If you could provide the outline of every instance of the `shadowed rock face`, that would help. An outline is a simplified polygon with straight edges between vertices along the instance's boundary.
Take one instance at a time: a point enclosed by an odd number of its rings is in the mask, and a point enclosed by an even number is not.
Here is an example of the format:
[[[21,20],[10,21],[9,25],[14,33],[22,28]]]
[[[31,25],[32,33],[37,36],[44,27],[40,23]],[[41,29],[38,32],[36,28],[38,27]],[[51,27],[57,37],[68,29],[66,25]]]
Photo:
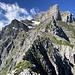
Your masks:
[[[6,38],[11,36],[10,35],[14,38],[16,38],[17,34],[18,33],[22,31],[28,32],[27,31],[29,30],[28,26],[27,26],[24,24],[15,19],[13,20],[12,21],[9,25],[8,25],[3,28],[0,34],[0,39]]]
[[[13,21],[12,19],[11,25],[10,23],[8,30],[10,28],[11,29],[19,31],[21,30],[28,31],[28,27],[24,24],[15,19]]]
[[[62,38],[67,39],[65,40],[69,41],[69,39],[61,27],[57,25],[56,21],[54,20],[46,27],[45,31],[47,32],[51,32],[56,35],[60,36]]]
[[[74,17],[73,14],[72,14],[68,11],[64,11],[66,12],[62,12],[61,15],[62,21],[67,22],[73,22],[74,21]]]
[[[48,46],[51,46],[51,45],[49,45],[49,43],[45,43],[46,42],[48,41],[49,42],[48,40],[46,40],[43,43],[42,42],[40,42],[40,40],[39,41],[37,40],[34,42],[34,44],[32,45],[32,48],[30,48],[30,50],[26,53],[26,56],[24,56],[24,58],[23,58],[25,60],[25,59],[30,61],[33,62],[36,65],[36,67],[40,71],[41,75],[45,74],[45,75],[50,75],[53,74],[56,75],[56,72],[55,72],[54,66],[52,65],[52,63],[49,61],[49,58],[48,59],[47,50],[44,47],[43,45],[45,45],[48,50]],[[37,46],[36,43],[37,43]],[[45,44],[44,43],[45,43]]]
[[[15,48],[15,50],[19,48],[17,47],[16,49],[16,43],[18,46],[19,43],[18,42],[20,42],[20,46],[22,47],[24,43],[25,40],[24,37],[26,35],[26,31],[27,33],[29,29],[28,26],[27,26],[19,21],[15,19],[11,22],[11,23],[3,28],[1,32],[0,30],[0,72],[1,70],[5,63],[6,64],[8,63],[8,66],[7,64],[6,69],[7,71],[7,67],[10,66],[11,65],[10,62],[12,62],[13,63],[11,67],[9,69],[10,69],[14,66],[15,62],[13,60],[13,62],[9,60],[13,58],[10,56],[13,56],[11,55],[13,54],[9,55],[11,51],[12,52]],[[19,41],[19,37],[21,40]],[[21,39],[21,38],[22,38],[23,39]],[[6,60],[6,58],[7,58],[7,59]],[[6,62],[7,62],[7,63],[6,63]]]
[[[70,63],[66,58],[66,56],[62,62],[62,60],[59,53],[57,49],[54,48],[51,42],[48,38],[44,38],[42,42],[40,41],[42,40],[36,40],[30,49],[26,52],[24,58],[23,56],[23,60],[27,60],[35,64],[37,69],[40,73],[41,75],[45,74],[43,75],[69,75],[67,74],[73,75],[71,71],[71,66],[68,64]],[[58,69],[59,70],[56,70],[56,66]]]

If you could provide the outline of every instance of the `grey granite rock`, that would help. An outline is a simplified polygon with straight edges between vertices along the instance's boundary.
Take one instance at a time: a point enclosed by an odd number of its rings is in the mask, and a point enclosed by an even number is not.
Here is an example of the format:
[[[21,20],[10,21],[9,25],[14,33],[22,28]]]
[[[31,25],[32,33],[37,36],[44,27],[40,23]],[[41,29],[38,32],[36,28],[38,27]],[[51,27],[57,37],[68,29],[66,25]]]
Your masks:
[[[68,11],[64,11],[66,12],[62,12],[61,15],[62,21],[67,22],[74,22],[74,18],[73,14],[72,14]]]
[[[44,12],[39,13],[34,19],[34,20],[42,22],[48,19],[53,20],[53,18],[56,20],[60,20],[66,22],[74,22],[75,20],[73,14],[72,14],[68,11],[62,12],[60,11],[59,6],[60,5],[56,4],[55,5],[50,7],[47,11],[43,13]]]

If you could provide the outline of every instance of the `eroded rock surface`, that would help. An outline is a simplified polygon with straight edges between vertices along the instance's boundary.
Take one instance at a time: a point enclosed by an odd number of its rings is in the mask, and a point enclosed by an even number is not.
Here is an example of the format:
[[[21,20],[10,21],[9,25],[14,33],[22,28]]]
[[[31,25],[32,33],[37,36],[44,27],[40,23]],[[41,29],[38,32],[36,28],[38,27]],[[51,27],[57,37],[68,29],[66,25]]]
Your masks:
[[[19,21],[15,19],[8,25],[3,28],[1,32],[0,30],[0,75],[75,75],[75,24],[73,15],[69,12],[64,12],[60,11],[58,4],[55,5],[49,8],[46,12],[42,12],[33,19],[31,20],[25,20]]]
[[[53,18],[56,20],[60,20],[66,22],[74,22],[75,21],[74,18],[73,14],[72,14],[68,11],[62,12],[60,11],[59,6],[60,5],[56,4],[55,5],[50,7],[46,12],[42,12],[37,15],[34,19],[35,20],[41,22],[42,22],[48,19],[51,20],[53,20]]]

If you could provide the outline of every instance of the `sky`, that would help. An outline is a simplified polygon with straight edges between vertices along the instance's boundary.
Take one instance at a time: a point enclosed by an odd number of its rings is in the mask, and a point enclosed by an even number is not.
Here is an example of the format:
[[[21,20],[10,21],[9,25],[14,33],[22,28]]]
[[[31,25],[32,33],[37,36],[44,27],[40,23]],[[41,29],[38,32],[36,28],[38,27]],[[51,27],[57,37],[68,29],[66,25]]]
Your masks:
[[[23,20],[27,19],[30,20],[31,19],[40,12],[44,12],[44,11],[48,10],[49,7],[55,5],[53,4],[58,4],[60,9],[60,10],[65,11],[69,11],[74,14],[75,17],[75,9],[74,11],[75,7],[75,0],[0,0],[0,31],[2,28],[3,27],[9,24],[9,22],[10,24],[13,19]]]

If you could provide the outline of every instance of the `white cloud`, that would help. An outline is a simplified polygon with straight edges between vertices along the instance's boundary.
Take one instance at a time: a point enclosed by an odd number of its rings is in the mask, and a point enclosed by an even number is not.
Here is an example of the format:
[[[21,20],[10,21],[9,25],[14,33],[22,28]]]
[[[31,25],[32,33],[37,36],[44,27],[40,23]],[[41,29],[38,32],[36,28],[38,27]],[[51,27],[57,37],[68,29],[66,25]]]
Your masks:
[[[30,12],[32,15],[36,15],[39,11],[40,10],[36,8],[32,8],[31,10],[30,8]]]
[[[1,30],[3,26],[4,28],[4,23],[0,21],[0,30]]]
[[[32,18],[32,16],[30,15],[26,17],[28,18],[26,19],[31,20]]]
[[[30,11],[32,15],[36,15],[35,9],[33,7]]]
[[[30,13],[24,8],[18,7],[20,6],[16,3],[12,4],[8,4],[0,2],[0,20],[1,18],[0,25],[0,29],[1,31],[2,27],[5,27],[3,26],[8,24],[14,19],[22,20],[26,19],[30,20],[34,17],[33,16],[37,14],[37,13],[34,8],[30,9]]]
[[[19,7],[17,3],[13,4],[9,4],[1,3],[0,1],[0,7],[5,13],[4,12],[4,17],[10,22],[12,21],[10,20],[16,19],[20,20],[25,18],[27,17],[23,17],[25,16],[28,16],[30,14],[25,10],[27,9],[21,8]],[[22,16],[20,16],[22,13],[24,15]]]

